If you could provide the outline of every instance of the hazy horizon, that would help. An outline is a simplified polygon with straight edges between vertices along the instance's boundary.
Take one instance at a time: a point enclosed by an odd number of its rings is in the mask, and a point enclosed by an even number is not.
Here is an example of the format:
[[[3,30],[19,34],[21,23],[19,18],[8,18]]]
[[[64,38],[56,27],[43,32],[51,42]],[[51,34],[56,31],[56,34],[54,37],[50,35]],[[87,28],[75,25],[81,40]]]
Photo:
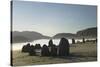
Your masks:
[[[44,35],[52,36],[56,34],[57,33],[75,33],[79,30],[80,30],[92,27],[97,27],[97,8],[96,6],[82,5],[62,4],[52,3],[36,2],[20,1],[13,1],[13,31],[33,31],[38,32]]]

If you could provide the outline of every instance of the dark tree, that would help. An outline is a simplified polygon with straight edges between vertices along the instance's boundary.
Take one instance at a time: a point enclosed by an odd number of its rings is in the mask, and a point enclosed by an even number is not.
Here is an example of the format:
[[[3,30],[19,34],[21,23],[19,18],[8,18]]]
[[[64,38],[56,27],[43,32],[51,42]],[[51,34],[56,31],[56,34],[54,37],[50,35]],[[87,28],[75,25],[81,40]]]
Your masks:
[[[29,52],[30,48],[30,43],[28,43],[28,44],[23,46],[22,48],[22,52]]]
[[[59,45],[59,56],[68,56],[69,54],[69,43],[67,39],[63,38],[61,38]]]
[[[85,43],[85,38],[83,38],[83,43]]]
[[[41,55],[44,56],[49,56],[50,55],[49,48],[45,45],[44,44],[41,51]]]
[[[53,56],[57,56],[57,49],[56,45],[53,45],[51,48],[50,55]]]
[[[75,39],[73,37],[72,42],[72,44],[75,44]]]
[[[51,39],[48,44],[49,47],[53,46],[53,42],[52,39]]]
[[[33,45],[30,46],[29,55],[32,56],[36,55],[35,48]]]
[[[35,47],[35,49],[41,49],[41,45],[40,44],[36,44]]]

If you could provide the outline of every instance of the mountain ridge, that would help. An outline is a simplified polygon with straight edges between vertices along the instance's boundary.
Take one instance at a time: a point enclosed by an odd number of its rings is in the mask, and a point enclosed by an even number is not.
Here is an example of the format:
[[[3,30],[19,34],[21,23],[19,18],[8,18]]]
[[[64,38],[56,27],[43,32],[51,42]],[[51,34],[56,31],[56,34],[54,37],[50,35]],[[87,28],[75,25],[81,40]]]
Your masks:
[[[52,37],[43,35],[43,34],[33,31],[21,31],[23,32],[16,31],[12,32],[12,43],[25,42],[29,41],[27,42],[29,42],[40,39],[55,39],[64,37],[67,38],[84,38],[82,37],[87,38],[96,38],[97,36],[97,27],[90,27],[92,28],[88,28],[81,30],[77,31],[76,34],[70,33],[60,33],[56,34],[53,36]],[[24,41],[24,39],[25,39],[25,40]]]

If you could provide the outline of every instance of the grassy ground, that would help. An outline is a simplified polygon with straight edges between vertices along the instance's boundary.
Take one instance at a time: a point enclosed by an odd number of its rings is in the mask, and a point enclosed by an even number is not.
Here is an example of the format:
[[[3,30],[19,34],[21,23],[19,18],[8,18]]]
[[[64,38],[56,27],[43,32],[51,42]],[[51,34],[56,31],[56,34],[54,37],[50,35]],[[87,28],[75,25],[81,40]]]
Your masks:
[[[15,66],[30,65],[36,65],[45,64],[49,64],[64,63],[68,63],[79,62],[83,62],[96,61],[97,59],[97,47],[96,43],[94,43],[88,42],[88,43],[74,44],[73,43],[70,47],[70,56],[68,57],[48,57],[34,56],[29,56],[28,53],[21,53],[21,51],[13,51],[13,65]]]

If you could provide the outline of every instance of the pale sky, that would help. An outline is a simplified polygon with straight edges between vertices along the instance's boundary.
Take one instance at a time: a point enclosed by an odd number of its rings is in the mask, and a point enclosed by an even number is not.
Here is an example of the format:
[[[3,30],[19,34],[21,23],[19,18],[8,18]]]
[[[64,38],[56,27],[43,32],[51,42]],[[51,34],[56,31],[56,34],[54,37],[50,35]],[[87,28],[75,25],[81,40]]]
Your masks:
[[[97,25],[97,7],[95,6],[84,5],[80,5],[64,4],[50,3],[36,2],[20,1],[13,1],[13,31],[33,31],[38,32],[44,35],[53,36],[58,33],[75,33],[79,30],[92,27],[96,27]]]

